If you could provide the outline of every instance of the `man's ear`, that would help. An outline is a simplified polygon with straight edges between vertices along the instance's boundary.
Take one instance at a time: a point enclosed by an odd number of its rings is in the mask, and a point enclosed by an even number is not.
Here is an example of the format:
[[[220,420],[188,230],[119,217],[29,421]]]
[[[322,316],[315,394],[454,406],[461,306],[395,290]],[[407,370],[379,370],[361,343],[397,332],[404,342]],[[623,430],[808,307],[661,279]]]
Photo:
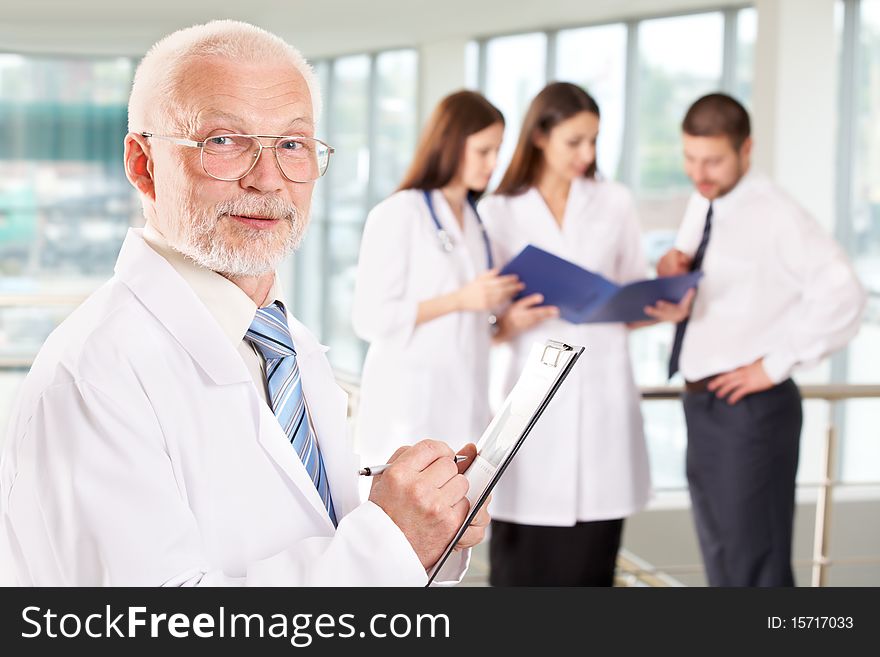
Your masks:
[[[743,142],[739,150],[739,154],[740,158],[748,162],[752,152],[753,141],[750,135]]]
[[[153,175],[153,163],[147,138],[137,133],[129,132],[125,138],[124,159],[126,175],[131,184],[151,200],[155,200],[155,185]]]

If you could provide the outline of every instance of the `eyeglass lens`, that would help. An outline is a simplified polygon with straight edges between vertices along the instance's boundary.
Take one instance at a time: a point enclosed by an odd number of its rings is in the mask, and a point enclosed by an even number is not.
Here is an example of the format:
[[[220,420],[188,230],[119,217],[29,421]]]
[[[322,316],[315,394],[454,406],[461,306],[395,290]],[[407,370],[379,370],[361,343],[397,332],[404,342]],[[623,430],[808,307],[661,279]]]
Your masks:
[[[203,148],[202,158],[205,170],[208,174],[217,178],[234,180],[245,176],[254,165],[261,148],[260,138],[240,135],[218,135],[208,137]],[[278,163],[285,176],[294,182],[311,182],[323,175],[329,163],[329,148],[319,140],[303,137],[277,139],[273,149]]]

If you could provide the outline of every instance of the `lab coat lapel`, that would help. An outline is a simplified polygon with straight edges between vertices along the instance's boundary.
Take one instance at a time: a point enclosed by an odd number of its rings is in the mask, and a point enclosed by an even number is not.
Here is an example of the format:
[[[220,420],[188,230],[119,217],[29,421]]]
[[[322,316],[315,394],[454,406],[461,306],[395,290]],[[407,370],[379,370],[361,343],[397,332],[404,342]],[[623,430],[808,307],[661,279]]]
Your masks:
[[[117,261],[116,275],[157,318],[217,385],[240,383],[246,384],[249,390],[259,442],[278,467],[292,482],[320,518],[332,528],[332,523],[314,484],[271,409],[258,395],[250,375],[241,357],[210,313],[190,287],[164,258],[153,250],[142,238],[140,230],[130,229]],[[314,350],[306,346],[305,355]]]
[[[360,502],[357,481],[358,459],[348,438],[347,423],[347,395],[323,370],[328,370],[323,348],[298,358],[305,397],[309,406],[329,483],[337,518],[340,519],[356,507]]]
[[[476,277],[476,271],[464,233],[445,197],[440,190],[433,190],[432,195],[434,207],[441,225],[450,236],[455,247],[451,254],[461,271],[463,280],[469,281]],[[466,230],[471,222],[469,216],[470,210],[466,203],[464,212]]]
[[[296,352],[303,392],[316,434],[338,521],[359,504],[356,478],[358,462],[347,440],[346,425],[347,397],[336,384],[324,353],[328,349],[319,344],[305,327],[288,313],[287,317],[292,339]],[[268,405],[261,402],[260,425],[260,442],[279,467],[293,482],[321,520],[332,528],[332,522],[312,479]]]
[[[538,247],[566,258],[569,248],[566,242],[564,231],[560,229],[553,215],[537,188],[533,187],[524,194],[523,199],[527,217],[534,217],[528,221],[531,237],[528,241]]]
[[[340,519],[360,503],[357,480],[358,458],[349,439],[347,420],[348,399],[346,394],[337,384],[325,355],[328,348],[317,342],[311,332],[295,318],[288,313],[288,322],[294,344],[297,350],[297,358],[304,394],[311,414],[329,483],[337,518]]]
[[[282,473],[288,477],[315,513],[317,522],[325,523],[332,528],[332,524],[322,500],[311,478],[298,455],[274,414],[267,404],[262,402],[255,392],[254,397],[258,404],[259,427],[258,431],[259,441],[264,450],[273,460]]]
[[[566,206],[562,232],[567,243],[578,243],[578,237],[583,231],[585,222],[589,222],[589,207],[595,198],[596,192],[596,182],[591,179],[580,178],[573,181],[569,192],[569,196]]]
[[[116,276],[165,327],[183,347],[204,372],[218,385],[223,385],[251,381],[250,375],[240,356],[232,346],[215,319],[190,287],[166,260],[145,242],[140,229],[130,229],[122,246],[115,269]]]

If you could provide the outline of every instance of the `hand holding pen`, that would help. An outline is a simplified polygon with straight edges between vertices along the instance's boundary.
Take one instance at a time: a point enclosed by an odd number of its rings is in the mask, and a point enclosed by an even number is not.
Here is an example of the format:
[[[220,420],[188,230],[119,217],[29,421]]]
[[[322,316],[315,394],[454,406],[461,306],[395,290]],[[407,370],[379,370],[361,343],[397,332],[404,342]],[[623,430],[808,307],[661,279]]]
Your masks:
[[[373,479],[368,501],[380,507],[404,534],[426,570],[433,567],[468,515],[470,504],[466,497],[469,483],[462,473],[476,456],[476,447],[472,444],[466,445],[459,453],[467,458],[456,464],[454,451],[444,441],[424,440],[412,446],[402,447],[393,454],[382,474]],[[471,547],[483,539],[489,515],[482,516],[468,528],[458,545],[462,547]]]
[[[362,476],[376,476],[382,474],[392,463],[386,463],[384,464],[364,467],[358,471],[358,474]],[[454,462],[457,464],[467,460],[467,456],[459,454],[454,457]]]

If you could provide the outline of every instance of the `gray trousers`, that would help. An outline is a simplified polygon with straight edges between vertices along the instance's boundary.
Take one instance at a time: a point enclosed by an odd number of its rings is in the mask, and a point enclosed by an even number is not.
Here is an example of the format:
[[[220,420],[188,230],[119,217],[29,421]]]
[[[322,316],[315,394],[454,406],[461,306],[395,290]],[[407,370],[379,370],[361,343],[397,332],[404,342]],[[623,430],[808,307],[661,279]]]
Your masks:
[[[802,421],[801,397],[796,385],[789,379],[770,389],[749,395],[732,406],[708,392],[685,392],[683,399],[688,434],[687,457],[687,475],[696,528],[709,584],[713,586],[794,586],[791,557],[796,477]]]

